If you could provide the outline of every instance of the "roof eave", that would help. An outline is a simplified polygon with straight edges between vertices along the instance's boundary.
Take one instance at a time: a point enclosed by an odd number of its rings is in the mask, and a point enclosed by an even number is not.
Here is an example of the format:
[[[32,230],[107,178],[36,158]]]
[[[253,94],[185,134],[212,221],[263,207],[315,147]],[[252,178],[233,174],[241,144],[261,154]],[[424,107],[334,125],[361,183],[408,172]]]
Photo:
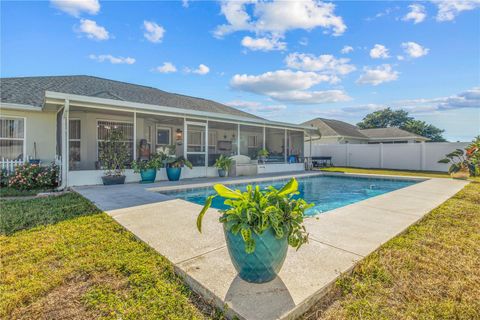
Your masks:
[[[102,106],[111,106],[135,110],[156,111],[168,113],[174,115],[179,115],[183,117],[196,116],[210,119],[214,119],[234,121],[284,127],[301,130],[312,130],[312,128],[307,126],[302,126],[283,122],[271,121],[264,119],[250,118],[241,116],[203,111],[156,105],[102,98],[71,94],[52,91],[45,91],[45,102],[53,104],[63,104],[65,100],[69,100],[71,105],[73,102],[77,102],[94,105],[95,107],[102,108]]]

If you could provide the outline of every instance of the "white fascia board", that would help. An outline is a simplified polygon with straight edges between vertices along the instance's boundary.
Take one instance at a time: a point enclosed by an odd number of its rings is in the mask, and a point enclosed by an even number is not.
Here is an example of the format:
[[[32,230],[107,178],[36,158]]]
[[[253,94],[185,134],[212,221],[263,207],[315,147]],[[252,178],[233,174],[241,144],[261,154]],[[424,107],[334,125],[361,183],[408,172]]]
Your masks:
[[[43,108],[29,105],[20,104],[12,103],[8,103],[0,102],[0,108],[5,109],[13,110],[28,111],[34,111],[38,112],[42,111]]]
[[[233,115],[229,115],[220,113],[202,111],[172,107],[147,104],[132,102],[110,99],[85,96],[49,91],[45,91],[46,102],[61,104],[66,99],[70,100],[71,103],[80,102],[95,105],[95,107],[102,108],[102,106],[111,106],[129,109],[132,113],[135,110],[141,112],[141,110],[162,112],[183,117],[196,116],[208,119],[215,119],[248,123],[270,126],[284,127],[300,130],[312,130],[312,128],[307,126],[303,126],[287,123],[257,119]]]

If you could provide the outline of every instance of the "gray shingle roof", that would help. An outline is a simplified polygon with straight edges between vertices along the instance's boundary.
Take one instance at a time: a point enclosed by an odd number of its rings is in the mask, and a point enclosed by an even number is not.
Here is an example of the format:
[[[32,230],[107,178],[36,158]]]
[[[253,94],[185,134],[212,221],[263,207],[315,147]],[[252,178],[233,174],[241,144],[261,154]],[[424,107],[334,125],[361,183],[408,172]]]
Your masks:
[[[394,127],[389,127],[387,128],[364,129],[359,130],[361,133],[371,139],[375,139],[396,138],[413,138],[424,139],[429,140],[422,136]]]
[[[320,129],[322,136],[337,136],[356,137],[356,138],[373,140],[378,139],[413,138],[428,140],[427,138],[395,127],[368,129],[360,129],[355,126],[345,122],[337,120],[320,118],[316,118],[303,123],[301,125],[317,127]]]
[[[225,105],[214,101],[178,94],[166,92],[155,88],[85,75],[74,75],[72,76],[48,76],[32,77],[0,78],[1,101],[4,102],[28,105],[38,107],[42,107],[44,102],[45,91],[50,91],[87,96],[147,104],[211,112],[247,117],[257,119],[261,118],[251,114]]]
[[[330,119],[316,118],[309,121],[302,123],[302,125],[318,127],[323,137],[324,136],[342,136],[355,137],[365,139],[367,139],[367,137],[361,133],[357,127],[348,123],[342,121]]]

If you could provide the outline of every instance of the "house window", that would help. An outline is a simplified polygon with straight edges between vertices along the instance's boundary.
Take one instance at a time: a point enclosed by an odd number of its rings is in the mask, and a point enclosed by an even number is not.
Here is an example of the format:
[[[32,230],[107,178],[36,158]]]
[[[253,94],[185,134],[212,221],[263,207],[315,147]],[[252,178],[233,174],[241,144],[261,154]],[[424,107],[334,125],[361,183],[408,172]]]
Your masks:
[[[157,127],[156,142],[157,145],[170,145],[171,143],[171,130],[170,128],[162,127]]]
[[[6,117],[0,117],[0,157],[11,160],[20,160],[24,158],[25,142],[25,122],[24,118]]]
[[[121,121],[109,120],[97,120],[97,159],[101,157],[98,156],[101,154],[101,142],[105,141],[108,137],[109,132],[114,129],[120,130],[122,132],[124,140],[121,142],[127,143],[129,156],[132,161],[133,157],[133,134],[134,126],[132,122]]]
[[[81,138],[81,123],[80,119],[70,119],[69,122],[69,161],[72,162],[80,162],[81,160],[80,152]]]
[[[250,148],[256,148],[258,144],[258,137],[256,136],[248,136],[247,143],[247,147]]]

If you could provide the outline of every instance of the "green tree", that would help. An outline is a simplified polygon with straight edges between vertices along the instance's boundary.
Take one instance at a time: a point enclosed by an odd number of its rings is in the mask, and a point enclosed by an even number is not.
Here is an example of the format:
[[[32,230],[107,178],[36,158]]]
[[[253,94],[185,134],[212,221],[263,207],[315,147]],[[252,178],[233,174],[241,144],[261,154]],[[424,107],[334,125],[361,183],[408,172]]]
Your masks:
[[[361,122],[356,125],[362,129],[396,127],[428,138],[433,142],[442,142],[447,141],[442,137],[443,130],[436,127],[423,121],[417,120],[410,116],[407,111],[401,109],[399,110],[393,110],[390,108],[384,108],[386,109],[379,110],[366,115]]]

